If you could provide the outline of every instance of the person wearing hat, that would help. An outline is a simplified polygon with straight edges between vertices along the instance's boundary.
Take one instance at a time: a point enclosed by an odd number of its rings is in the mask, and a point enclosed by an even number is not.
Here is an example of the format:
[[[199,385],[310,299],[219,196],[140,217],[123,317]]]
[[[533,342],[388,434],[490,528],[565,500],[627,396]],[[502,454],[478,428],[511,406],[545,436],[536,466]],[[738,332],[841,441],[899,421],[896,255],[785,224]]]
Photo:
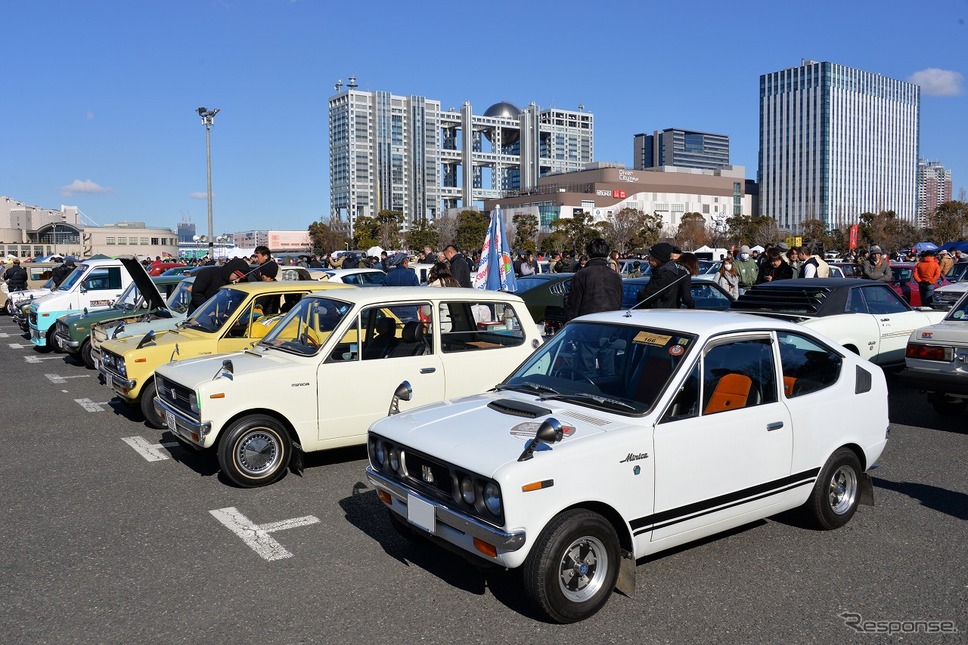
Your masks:
[[[221,287],[231,283],[236,283],[247,280],[250,269],[246,260],[239,258],[233,258],[223,265],[209,267],[198,272],[191,287],[192,293],[189,309],[189,315],[218,291]]]
[[[645,287],[637,292],[635,308],[677,308],[684,289],[691,292],[691,280],[689,272],[679,266],[672,258],[674,247],[670,244],[661,242],[652,246],[649,251],[649,263],[652,268],[652,277]],[[694,300],[689,306],[691,299],[691,293],[688,300],[682,298],[689,308],[695,308]]]
[[[757,262],[751,258],[750,249],[749,245],[742,245],[738,256],[734,261],[734,266],[739,276],[739,282],[740,294],[755,284],[759,275],[759,268]]]
[[[953,259],[947,250],[941,250],[939,253],[939,264],[941,275],[946,276],[952,269],[955,263]]]
[[[790,264],[790,261],[788,256],[790,249],[789,245],[785,242],[780,242],[776,244],[776,248],[780,251],[782,259],[785,263]]]
[[[400,252],[394,255],[387,260],[391,267],[386,276],[385,280],[386,286],[419,286],[420,283],[415,271],[409,267],[409,258],[407,253]]]
[[[928,250],[923,253],[921,259],[914,267],[912,277],[918,284],[921,301],[921,306],[932,306],[936,283],[941,276],[941,271],[934,251]]]
[[[23,291],[27,289],[28,278],[27,271],[21,265],[19,258],[13,258],[13,263],[3,274],[3,279],[7,282],[8,292]]]
[[[862,262],[860,266],[862,276],[867,279],[889,282],[893,280],[893,274],[888,262],[879,246],[874,245],[870,247],[867,259]]]

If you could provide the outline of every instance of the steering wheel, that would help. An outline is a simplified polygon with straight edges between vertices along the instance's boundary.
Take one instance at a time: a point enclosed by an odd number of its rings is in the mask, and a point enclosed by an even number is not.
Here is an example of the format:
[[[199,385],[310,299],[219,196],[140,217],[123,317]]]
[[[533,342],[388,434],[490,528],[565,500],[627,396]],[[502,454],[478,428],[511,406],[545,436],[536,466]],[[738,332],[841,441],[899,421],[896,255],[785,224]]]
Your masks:
[[[597,387],[595,383],[590,377],[573,367],[563,367],[556,370],[551,373],[552,377],[565,379],[573,381],[583,381]]]
[[[305,332],[297,338],[299,343],[310,346],[314,348],[319,348],[320,344],[309,332]]]

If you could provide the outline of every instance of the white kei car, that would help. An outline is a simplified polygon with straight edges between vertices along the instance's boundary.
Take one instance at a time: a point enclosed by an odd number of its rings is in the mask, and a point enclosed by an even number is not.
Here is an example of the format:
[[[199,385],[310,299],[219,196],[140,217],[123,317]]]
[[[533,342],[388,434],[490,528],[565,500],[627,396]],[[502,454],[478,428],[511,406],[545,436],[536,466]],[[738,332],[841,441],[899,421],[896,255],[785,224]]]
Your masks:
[[[847,524],[861,502],[873,502],[869,470],[886,446],[889,425],[886,381],[881,369],[814,331],[789,322],[744,314],[690,310],[650,310],[593,314],[573,320],[492,391],[391,415],[373,424],[369,434],[367,475],[400,532],[433,538],[491,565],[521,570],[524,593],[544,616],[561,623],[585,619],[604,605],[614,589],[634,594],[636,559],[801,506],[820,528],[833,529]],[[413,396],[420,396],[421,384],[412,383]],[[846,534],[844,540],[859,540],[859,534]]]
[[[302,453],[365,443],[368,426],[387,412],[387,407],[400,381],[409,380],[419,388],[410,405],[414,406],[484,391],[493,386],[531,354],[542,342],[537,327],[520,297],[509,293],[457,288],[398,287],[374,289],[334,289],[305,296],[252,348],[241,352],[173,362],[156,369],[156,403],[171,432],[181,441],[196,449],[215,449],[224,476],[240,487],[269,485],[284,475],[289,466],[300,467]]]

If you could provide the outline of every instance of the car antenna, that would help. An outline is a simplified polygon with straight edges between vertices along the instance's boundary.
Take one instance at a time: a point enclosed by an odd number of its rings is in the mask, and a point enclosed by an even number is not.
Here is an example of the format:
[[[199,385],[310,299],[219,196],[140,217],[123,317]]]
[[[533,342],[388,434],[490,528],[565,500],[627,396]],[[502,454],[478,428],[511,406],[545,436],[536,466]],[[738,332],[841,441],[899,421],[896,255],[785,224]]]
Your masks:
[[[626,310],[625,317],[631,317],[631,310],[639,308],[644,304],[657,296],[680,281],[684,278],[689,276],[691,274],[685,273],[675,279],[674,281],[655,292]]]

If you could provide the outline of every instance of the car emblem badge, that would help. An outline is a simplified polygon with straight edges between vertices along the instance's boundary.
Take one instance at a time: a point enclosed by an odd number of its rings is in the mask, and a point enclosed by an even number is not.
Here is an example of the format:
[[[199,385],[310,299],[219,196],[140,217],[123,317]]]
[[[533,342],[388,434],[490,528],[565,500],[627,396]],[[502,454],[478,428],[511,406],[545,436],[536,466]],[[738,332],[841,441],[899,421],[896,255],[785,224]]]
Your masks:
[[[434,483],[434,479],[432,471],[430,467],[431,466],[423,465],[421,475],[423,481],[429,484]]]

